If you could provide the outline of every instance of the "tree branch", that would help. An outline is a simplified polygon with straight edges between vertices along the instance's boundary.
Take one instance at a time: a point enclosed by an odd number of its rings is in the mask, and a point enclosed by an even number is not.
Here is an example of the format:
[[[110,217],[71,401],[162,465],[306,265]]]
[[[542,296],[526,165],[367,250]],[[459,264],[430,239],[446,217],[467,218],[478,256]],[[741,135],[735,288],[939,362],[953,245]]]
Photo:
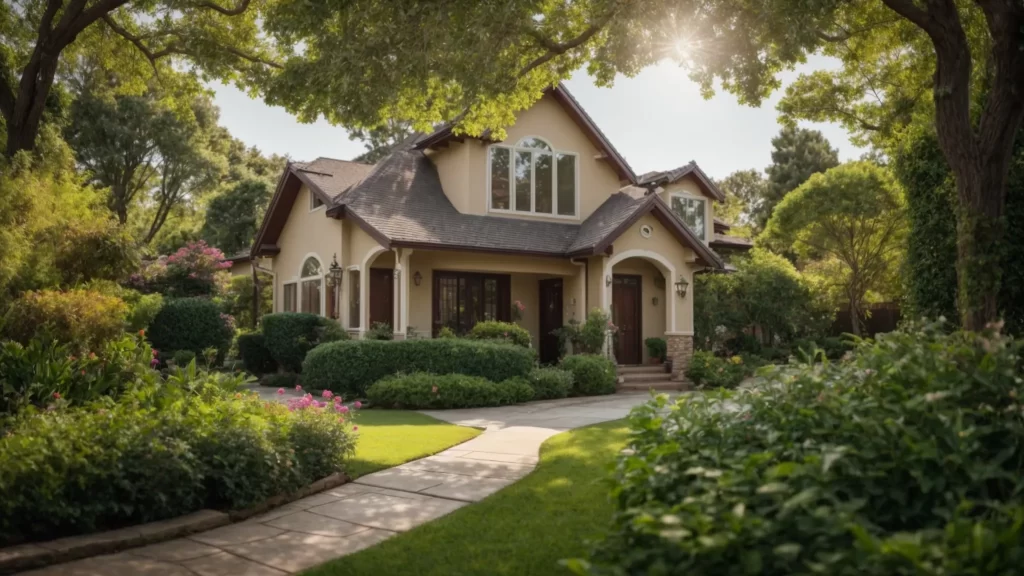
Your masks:
[[[885,5],[892,10],[923,29],[931,35],[935,32],[935,22],[927,11],[920,8],[911,0],[882,0]]]
[[[241,0],[239,4],[234,8],[225,8],[212,2],[204,1],[198,2],[194,5],[201,8],[208,8],[227,16],[232,16],[239,15],[246,11],[252,0]]]
[[[835,34],[830,34],[824,31],[816,30],[815,35],[821,40],[832,43],[839,43],[847,41],[855,36],[883,26],[896,23],[899,20],[896,18],[892,18],[870,24],[851,30],[842,29],[841,33]]]
[[[6,123],[10,123],[11,116],[14,112],[15,100],[15,95],[13,87],[8,82],[5,74],[0,73],[0,115],[2,115]]]
[[[521,78],[533,70],[543,65],[554,58],[586,43],[599,31],[608,24],[618,11],[618,8],[614,8],[592,24],[580,34],[573,39],[563,42],[558,42],[549,38],[533,27],[529,27],[524,31],[541,47],[546,49],[546,53],[536,58],[524,67],[517,76]]]

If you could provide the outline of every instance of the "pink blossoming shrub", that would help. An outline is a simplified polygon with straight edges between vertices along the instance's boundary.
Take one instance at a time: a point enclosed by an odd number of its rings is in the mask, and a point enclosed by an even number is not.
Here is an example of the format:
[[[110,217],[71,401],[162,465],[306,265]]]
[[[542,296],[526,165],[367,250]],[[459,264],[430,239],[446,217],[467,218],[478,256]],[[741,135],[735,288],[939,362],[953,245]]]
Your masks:
[[[137,289],[152,292],[161,292],[171,297],[212,296],[222,293],[230,282],[230,276],[226,271],[230,269],[232,262],[224,259],[223,253],[218,249],[207,245],[202,241],[191,243],[168,256],[159,259],[145,266],[143,270],[129,278],[128,284]]]

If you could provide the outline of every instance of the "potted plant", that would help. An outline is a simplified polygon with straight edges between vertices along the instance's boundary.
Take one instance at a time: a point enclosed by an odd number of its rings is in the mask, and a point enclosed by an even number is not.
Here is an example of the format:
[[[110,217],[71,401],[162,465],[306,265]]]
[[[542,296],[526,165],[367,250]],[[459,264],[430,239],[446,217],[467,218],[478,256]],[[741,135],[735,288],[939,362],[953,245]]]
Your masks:
[[[667,341],[663,338],[654,337],[645,339],[645,344],[652,364],[657,364],[664,363],[667,357]]]

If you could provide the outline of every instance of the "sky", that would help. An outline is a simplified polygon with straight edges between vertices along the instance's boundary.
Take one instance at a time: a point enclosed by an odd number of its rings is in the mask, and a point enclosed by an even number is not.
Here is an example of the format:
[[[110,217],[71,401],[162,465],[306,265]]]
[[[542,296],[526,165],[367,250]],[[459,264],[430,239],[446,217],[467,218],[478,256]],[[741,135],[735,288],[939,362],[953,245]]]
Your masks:
[[[634,78],[619,77],[612,88],[598,88],[583,70],[566,83],[572,93],[637,173],[674,168],[693,160],[712,178],[722,178],[736,170],[763,169],[771,163],[771,139],[780,130],[775,106],[782,93],[782,88],[758,108],[739,105],[733,95],[719,92],[710,100],[703,100],[697,84],[688,79],[685,71],[669,62],[646,69]],[[346,131],[323,120],[310,124],[300,123],[282,108],[268,106],[232,86],[214,85],[216,103],[221,109],[221,122],[236,138],[267,153],[285,155],[295,160],[306,161],[322,156],[349,160],[364,151],[362,142],[350,140]],[[821,130],[844,161],[858,158],[865,151],[852,144],[846,131],[840,125],[804,122],[800,125]],[[812,58],[807,64],[783,76],[784,85],[800,73],[834,65],[823,58]]]

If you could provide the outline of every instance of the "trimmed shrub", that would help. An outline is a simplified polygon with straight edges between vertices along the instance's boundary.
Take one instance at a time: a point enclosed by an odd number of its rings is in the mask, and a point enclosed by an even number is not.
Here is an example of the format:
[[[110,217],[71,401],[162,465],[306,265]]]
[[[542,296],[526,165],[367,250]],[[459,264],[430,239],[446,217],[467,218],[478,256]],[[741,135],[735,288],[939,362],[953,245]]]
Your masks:
[[[262,317],[261,322],[265,339],[264,342],[276,362],[286,371],[301,372],[304,359],[308,352],[322,343],[348,339],[348,335],[336,321],[315,314],[286,312],[266,315]]]
[[[564,398],[568,396],[572,389],[574,378],[572,372],[557,368],[547,367],[532,369],[527,380],[534,392],[533,398],[537,400],[560,398]]]
[[[239,335],[236,340],[240,356],[247,371],[257,376],[277,371],[277,364],[266,344],[264,334],[256,332]]]
[[[573,355],[563,359],[560,365],[562,369],[570,372],[573,376],[573,385],[571,394],[575,396],[587,396],[609,394],[615,393],[616,387],[616,371],[614,363],[608,358],[600,355]]]
[[[169,354],[187,349],[200,357],[207,348],[216,348],[221,359],[229,349],[234,331],[232,317],[222,313],[220,307],[208,298],[195,297],[167,301],[152,322],[148,336],[155,348]]]
[[[477,322],[466,337],[474,339],[506,341],[519,346],[530,347],[531,339],[529,332],[517,324],[509,322],[491,321]]]
[[[21,541],[84,533],[178,516],[204,508],[243,510],[277,494],[289,492],[335,472],[342,472],[355,444],[349,423],[340,423],[334,409],[310,407],[289,411],[289,407],[274,402],[266,403],[253,394],[218,393],[222,384],[205,382],[220,375],[201,375],[191,388],[204,391],[198,395],[178,386],[156,386],[125,401],[77,409],[27,414],[16,419],[0,442],[0,545]]]
[[[645,339],[645,343],[649,356],[653,359],[664,361],[667,357],[667,341],[663,338],[654,337]]]
[[[394,340],[394,331],[390,324],[383,322],[374,322],[363,336],[364,339],[373,340]]]
[[[459,374],[482,377],[495,382],[518,376],[527,376],[535,364],[535,354],[533,350],[507,344],[461,339],[425,339],[421,340],[388,341],[356,340],[332,343],[320,346],[309,353],[303,366],[303,380],[308,388],[318,390],[326,389],[347,395],[363,396],[371,384],[382,378],[401,372],[427,372],[437,374]]]
[[[267,373],[260,379],[259,384],[266,387],[291,389],[298,385],[300,381],[299,375],[291,372],[282,372],[278,373]]]
[[[1022,343],[994,334],[946,334],[937,324],[920,331],[895,332],[861,344],[848,361],[774,368],[759,389],[683,396],[671,410],[665,397],[633,411],[631,442],[617,463],[612,492],[617,509],[610,537],[596,545],[589,564],[576,573],[605,574],[854,574],[872,576],[939,574],[1016,574],[1024,558],[1021,519],[1024,512],[1024,426],[1020,425],[1024,384],[1019,377]]]
[[[121,336],[128,308],[120,298],[93,291],[77,290],[63,291],[47,290],[26,293],[14,302],[3,326],[5,336],[24,344],[35,338],[49,338],[68,345],[75,351],[82,352],[99,349],[104,344]]]
[[[742,357],[737,355],[729,358],[722,358],[705,351],[695,351],[692,356],[685,374],[696,386],[704,388],[735,388],[747,377],[763,364],[762,360],[755,356]]]
[[[414,374],[389,376],[374,383],[367,391],[367,397],[374,406],[387,408],[426,409],[464,408],[507,405],[526,401],[533,397],[533,390],[523,378],[513,378],[500,383],[496,383],[481,377],[456,374],[441,375],[419,372]]]

